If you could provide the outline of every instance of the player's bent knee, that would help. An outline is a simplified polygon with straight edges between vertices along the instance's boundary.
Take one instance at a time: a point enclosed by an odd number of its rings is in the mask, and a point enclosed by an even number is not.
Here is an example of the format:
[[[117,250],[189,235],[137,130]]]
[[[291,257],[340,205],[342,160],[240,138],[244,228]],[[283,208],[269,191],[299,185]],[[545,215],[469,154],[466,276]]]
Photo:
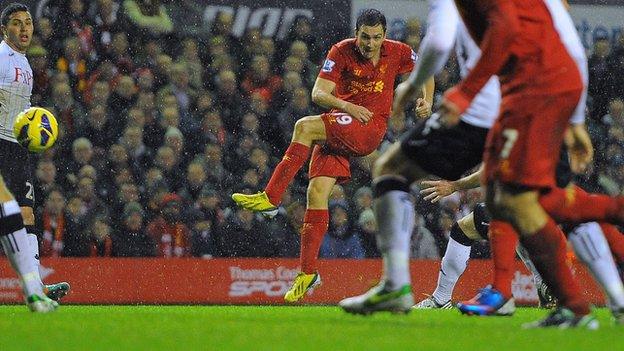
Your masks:
[[[321,120],[320,116],[308,116],[298,120],[295,124],[293,135],[293,139],[301,138],[306,139],[315,140],[324,139],[325,130],[323,121]]]
[[[473,212],[463,217],[456,222],[463,235],[465,235],[469,240],[473,241],[477,241],[482,239],[480,234],[476,227],[476,220]]]
[[[475,240],[472,239],[467,236],[464,230],[460,227],[459,222],[455,222],[457,223],[454,223],[451,229],[450,236],[451,238],[460,244],[464,246],[472,246]]]
[[[388,162],[388,157],[384,154],[382,154],[378,159],[374,161],[372,169],[372,174],[373,178],[377,178],[381,176],[385,175],[389,173],[386,166]]]

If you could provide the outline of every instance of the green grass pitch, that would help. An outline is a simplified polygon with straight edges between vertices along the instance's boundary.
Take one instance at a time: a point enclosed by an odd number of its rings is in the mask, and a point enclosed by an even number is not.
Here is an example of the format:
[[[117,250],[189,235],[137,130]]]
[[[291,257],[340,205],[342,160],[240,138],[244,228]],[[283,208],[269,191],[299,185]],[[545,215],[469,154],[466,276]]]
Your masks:
[[[521,324],[544,316],[547,311],[529,308],[520,308],[514,317],[469,317],[460,315],[456,310],[414,311],[408,315],[377,314],[372,316],[355,316],[346,314],[336,307],[219,306],[63,306],[56,312],[45,316],[29,313],[25,306],[0,306],[0,350],[255,350],[485,350],[559,350],[624,350],[624,326],[612,326],[609,311],[601,309],[595,311],[602,323],[598,331],[576,330],[521,330]]]

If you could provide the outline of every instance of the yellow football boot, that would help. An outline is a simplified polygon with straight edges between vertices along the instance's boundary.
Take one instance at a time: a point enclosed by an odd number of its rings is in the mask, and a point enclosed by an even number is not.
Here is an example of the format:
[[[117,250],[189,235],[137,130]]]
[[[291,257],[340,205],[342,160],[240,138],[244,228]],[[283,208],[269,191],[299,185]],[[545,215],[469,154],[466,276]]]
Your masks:
[[[296,302],[303,298],[308,291],[321,284],[321,279],[319,274],[317,273],[308,274],[301,272],[296,277],[291,288],[285,293],[284,300],[288,302]]]
[[[278,214],[278,208],[270,202],[265,191],[259,193],[250,195],[239,193],[234,193],[231,197],[234,202],[240,207],[250,211],[259,212],[266,217],[271,218]]]

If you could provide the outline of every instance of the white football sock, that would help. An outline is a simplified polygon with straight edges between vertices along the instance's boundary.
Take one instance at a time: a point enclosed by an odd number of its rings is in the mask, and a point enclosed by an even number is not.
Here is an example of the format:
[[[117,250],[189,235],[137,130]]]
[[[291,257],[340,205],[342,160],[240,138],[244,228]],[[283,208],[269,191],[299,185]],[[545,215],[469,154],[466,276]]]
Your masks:
[[[532,262],[529,257],[529,255],[525,248],[521,245],[519,243],[515,250],[528,270],[533,274],[534,283],[536,290],[543,281],[541,276]]]
[[[467,266],[467,262],[470,256],[471,246],[462,245],[451,237],[448,242],[447,248],[441,263],[441,267],[436,288],[432,296],[438,304],[442,305],[451,300],[454,287],[458,280],[465,270]]]
[[[577,257],[587,266],[595,278],[603,288],[613,307],[624,308],[624,287],[617,270],[610,249],[600,226],[595,222],[590,222],[578,226],[568,235],[568,239],[572,244]]]
[[[374,201],[374,207],[378,228],[376,237],[377,241],[377,245],[383,257],[384,269],[384,279],[387,285],[391,289],[397,289],[410,283],[409,258],[411,236],[414,227],[415,215],[414,205],[411,196],[407,193],[403,191],[393,190],[383,194]]]
[[[22,228],[6,235],[0,236],[0,241],[2,244],[4,251],[17,275],[20,279],[25,296],[30,296],[34,294],[42,296],[42,287],[39,280],[38,272],[30,253],[28,240],[26,231],[22,223]],[[10,216],[19,214],[22,215],[20,209],[16,201],[13,200],[8,202],[1,204],[1,216],[3,221]]]
[[[33,263],[37,268],[39,282],[43,287],[44,285],[41,279],[41,274],[39,254],[39,247],[37,235],[28,233],[27,236],[29,243],[29,245],[30,255],[33,260]]]

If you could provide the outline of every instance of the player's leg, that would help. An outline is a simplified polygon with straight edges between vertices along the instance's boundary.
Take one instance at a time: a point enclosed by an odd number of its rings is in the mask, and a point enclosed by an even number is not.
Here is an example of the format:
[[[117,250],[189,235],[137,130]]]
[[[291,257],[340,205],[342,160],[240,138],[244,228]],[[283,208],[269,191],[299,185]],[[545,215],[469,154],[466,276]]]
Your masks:
[[[566,262],[566,245],[562,231],[543,209],[539,204],[538,199],[539,195],[537,191],[506,191],[499,198],[498,208],[507,212],[513,225],[520,234],[520,241],[529,253],[532,261],[546,284],[551,288],[561,307],[552,312],[548,317],[541,321],[527,325],[527,327],[572,326],[579,326],[594,329],[598,327],[598,321],[590,314],[589,303],[582,294],[579,286]]]
[[[555,188],[540,197],[540,203],[549,214],[558,222],[580,223],[596,221],[601,222],[605,221],[613,223],[622,223],[619,218],[622,211],[619,204],[624,204],[619,197],[611,197],[601,194],[596,194],[588,193],[577,186],[570,186],[566,188]],[[624,264],[624,236],[612,225],[602,223],[604,235],[608,242],[612,252],[613,256],[620,265]]]
[[[451,302],[453,289],[460,277],[466,269],[472,245],[475,241],[480,240],[480,236],[475,225],[475,214],[472,212],[455,223],[452,228],[446,250],[441,262],[441,266],[436,287],[432,295],[418,303],[413,307],[419,309],[452,308]]]
[[[617,319],[617,323],[624,323],[624,286],[614,262],[607,242],[601,229],[600,225],[595,222],[581,224],[568,233],[568,239],[571,243],[578,258],[588,267],[595,279],[599,282],[608,298],[608,304]]]
[[[20,208],[22,216],[24,221],[24,225],[27,232],[27,237],[29,242],[28,249],[30,252],[30,258],[31,256],[37,268],[37,272],[39,272],[40,262],[39,263],[38,244],[38,240],[34,230],[35,226],[35,218],[33,208],[30,206],[21,206]],[[39,273],[38,278],[41,285],[44,286]],[[28,201],[33,201],[32,195]],[[28,182],[28,186],[32,188],[32,185]]]
[[[336,179],[331,177],[320,176],[311,179],[307,191],[307,205],[303,227],[301,231],[301,240],[300,259],[301,271],[296,278],[292,286],[284,297],[287,302],[296,302],[305,296],[306,292],[320,283],[320,277],[317,263],[318,253],[324,236],[327,231],[329,222],[328,205],[328,200]]]
[[[528,251],[521,245],[517,245],[516,252],[518,256],[522,261],[527,269],[532,273],[533,277],[534,285],[536,289],[538,297],[538,306],[541,308],[549,309],[557,307],[557,300],[552,294],[549,287],[543,280],[540,274],[535,266],[531,260]]]
[[[500,116],[490,133],[484,158],[486,177],[488,181],[487,195],[488,207],[493,218],[490,235],[495,271],[494,287],[481,296],[476,303],[469,303],[459,309],[465,312],[492,314],[511,297],[511,281],[518,233],[534,264],[561,304],[567,308],[558,309],[543,321],[538,322],[534,326],[576,326],[597,327],[597,322],[589,313],[589,304],[581,294],[569,268],[566,264],[565,239],[560,229],[539,204],[539,189],[554,187],[556,162],[559,156],[563,135],[571,114],[578,101],[580,90],[555,95],[533,96],[510,96],[503,105]]]
[[[538,204],[538,192],[497,186],[493,192],[492,187],[488,188],[488,201],[496,199],[492,206],[491,212],[494,218],[503,218],[512,223],[513,227],[502,221],[503,225],[498,228],[491,228],[491,238],[505,238],[505,235],[516,235],[512,232],[517,228],[523,244],[529,252],[532,260],[546,283],[553,288],[554,293],[559,299],[562,305],[570,309],[577,318],[579,323],[594,322],[593,317],[589,316],[589,305],[580,293],[580,289],[574,280],[571,272],[566,264],[565,249],[566,245],[563,234],[554,222]],[[460,304],[460,310],[465,313],[484,314],[492,314],[511,299],[511,280],[514,252],[508,247],[493,244],[492,249],[503,247],[506,256],[504,260],[499,259],[503,264],[504,269],[496,268],[493,289],[484,289],[475,303]],[[502,227],[505,232],[498,232]],[[501,253],[495,252],[493,257]]]
[[[39,251],[39,246],[38,239],[37,235],[28,233],[27,235],[29,243],[30,258],[32,257],[35,265],[39,274],[39,280],[43,287],[44,294],[50,298],[55,301],[59,301],[62,298],[68,294],[71,288],[69,282],[61,282],[50,284],[44,284],[41,280],[40,260]]]
[[[55,310],[59,305],[45,296],[43,292],[36,266],[30,256],[29,244],[24,227],[20,209],[13,197],[6,186],[1,176],[0,179],[0,238],[4,251],[20,279],[28,307],[34,312],[49,312]]]
[[[410,285],[409,262],[409,248],[411,235],[413,230],[415,211],[413,199],[410,193],[410,183],[423,178],[428,174],[413,161],[404,155],[398,142],[396,143],[375,162],[373,169],[373,183],[374,207],[378,229],[377,234],[377,245],[382,255],[384,263],[384,280],[389,290],[395,290],[403,286]]]
[[[4,179],[6,187],[12,192],[20,208],[29,243],[24,249],[29,251],[29,256],[37,269],[37,278],[48,296],[56,300],[65,295],[69,290],[69,284],[65,282],[45,286],[41,280],[39,270],[40,264],[39,262],[38,241],[35,228],[35,218],[33,209],[35,200],[34,196],[33,177],[30,168],[30,156],[27,150],[18,144],[0,140],[0,147],[3,149],[0,152],[0,169],[5,171],[6,175]]]
[[[619,267],[624,268],[624,235],[613,225],[604,223],[600,223],[600,226],[609,245],[611,252],[616,263]]]
[[[409,267],[409,246],[414,224],[415,212],[413,200],[409,188],[411,183],[415,180],[423,178],[427,173],[420,168],[415,162],[403,154],[400,143],[395,143],[376,161],[373,170],[373,179],[374,207],[378,228],[376,236],[378,248],[382,254],[383,262],[383,276],[380,284],[364,294],[342,300],[339,304],[346,312],[367,314],[378,311],[407,312],[413,305]]]
[[[277,207],[280,203],[283,194],[290,183],[307,160],[309,156],[311,147],[314,142],[326,140],[326,135],[325,124],[320,115],[305,117],[297,121],[294,128],[292,140],[282,159],[276,167],[264,191],[258,194],[250,195],[234,193],[231,198],[240,206],[246,209],[254,211],[258,211],[270,217],[274,216],[277,212]]]
[[[570,186],[566,188],[554,188],[540,196],[540,203],[547,212],[559,222],[581,223],[594,221],[601,222],[606,222],[616,224],[624,224],[624,196],[611,197],[603,194],[598,194],[588,193],[582,189],[576,186]]]
[[[624,322],[624,309],[621,305],[622,293],[620,289],[622,283],[613,259],[615,257],[618,264],[622,265],[624,261],[624,238],[613,225],[603,224],[604,230],[596,223],[591,224],[587,223],[580,226],[570,233],[568,237],[579,257],[590,270],[612,301],[612,309],[617,316],[616,320]],[[591,194],[576,186],[568,186],[570,187],[553,189],[540,197],[540,202],[549,213],[559,221],[575,222],[593,220],[604,220],[617,223],[621,221],[622,206],[623,202],[620,197],[611,197],[601,194]],[[602,251],[605,249],[610,250],[608,254]]]

